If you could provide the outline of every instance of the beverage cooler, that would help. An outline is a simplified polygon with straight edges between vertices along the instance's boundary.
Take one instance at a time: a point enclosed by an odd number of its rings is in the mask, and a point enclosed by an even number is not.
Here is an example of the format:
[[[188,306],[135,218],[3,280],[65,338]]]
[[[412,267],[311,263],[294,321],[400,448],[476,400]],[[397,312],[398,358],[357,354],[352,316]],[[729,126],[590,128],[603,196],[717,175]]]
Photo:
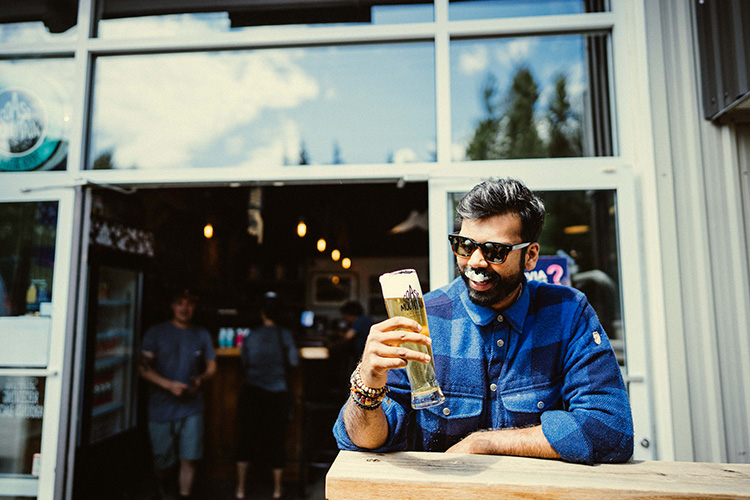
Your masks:
[[[139,385],[137,367],[141,330],[141,315],[143,276],[143,267],[139,267],[136,260],[122,258],[105,258],[95,251],[91,257],[89,269],[87,320],[79,414],[74,486],[75,498],[106,498],[114,492],[127,490],[141,473],[140,469],[149,462],[148,449],[145,439],[144,423],[139,421],[138,389]]]
[[[136,369],[138,336],[140,317],[140,296],[142,273],[136,270],[100,264],[92,273],[93,292],[89,303],[90,311],[87,335],[87,373],[85,377],[83,433],[83,439],[89,444],[94,444],[127,430],[135,425],[137,374]]]

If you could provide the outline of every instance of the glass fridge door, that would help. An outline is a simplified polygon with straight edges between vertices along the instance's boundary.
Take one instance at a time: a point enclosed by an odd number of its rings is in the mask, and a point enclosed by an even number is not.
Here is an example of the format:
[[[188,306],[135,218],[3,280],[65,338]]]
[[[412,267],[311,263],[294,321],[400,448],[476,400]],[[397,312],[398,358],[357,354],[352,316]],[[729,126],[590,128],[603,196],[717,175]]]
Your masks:
[[[98,270],[98,280],[96,292],[96,303],[91,341],[93,342],[93,363],[92,376],[89,388],[90,406],[89,442],[93,443],[121,432],[131,427],[134,422],[135,335],[141,274],[137,271],[102,265]]]

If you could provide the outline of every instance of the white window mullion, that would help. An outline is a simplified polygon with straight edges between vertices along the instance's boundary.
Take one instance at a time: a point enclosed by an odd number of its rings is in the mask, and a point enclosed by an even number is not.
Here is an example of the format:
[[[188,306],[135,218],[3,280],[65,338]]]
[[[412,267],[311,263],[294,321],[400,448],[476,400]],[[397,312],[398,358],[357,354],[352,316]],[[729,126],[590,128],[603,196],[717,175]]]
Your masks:
[[[438,164],[447,164],[452,160],[451,115],[450,65],[450,35],[448,29],[448,0],[435,0],[435,70],[436,92],[436,114],[437,132],[436,136],[437,160]]]

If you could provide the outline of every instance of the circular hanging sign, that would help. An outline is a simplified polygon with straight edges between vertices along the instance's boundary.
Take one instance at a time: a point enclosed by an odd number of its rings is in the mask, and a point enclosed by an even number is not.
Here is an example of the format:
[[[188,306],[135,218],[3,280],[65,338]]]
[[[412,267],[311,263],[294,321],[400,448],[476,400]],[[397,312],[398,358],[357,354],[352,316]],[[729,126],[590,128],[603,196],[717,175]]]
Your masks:
[[[60,138],[50,137],[48,133],[49,127],[49,121],[47,112],[44,102],[35,94],[28,90],[20,88],[5,88],[0,91],[0,170],[9,171],[26,171],[52,168],[60,161],[60,153],[65,154],[63,142]]]

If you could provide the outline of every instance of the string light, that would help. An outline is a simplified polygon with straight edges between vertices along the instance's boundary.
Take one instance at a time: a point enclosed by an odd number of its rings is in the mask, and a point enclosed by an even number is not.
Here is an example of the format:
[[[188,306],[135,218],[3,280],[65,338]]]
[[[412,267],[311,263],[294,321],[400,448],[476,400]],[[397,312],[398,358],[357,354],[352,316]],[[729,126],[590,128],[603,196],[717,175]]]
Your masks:
[[[351,266],[351,259],[350,259],[347,257],[342,260],[341,264],[343,269],[349,269]]]
[[[317,250],[320,252],[324,252],[326,248],[326,244],[327,246],[325,239],[321,238],[317,241]]]
[[[341,255],[339,250],[338,249],[334,249],[331,254],[331,256],[332,260],[337,261],[341,258]]]
[[[210,224],[206,224],[203,229],[203,233],[205,238],[210,239],[212,238],[214,231],[214,227]]]
[[[297,233],[299,237],[303,237],[306,235],[307,231],[307,227],[304,221],[300,221],[297,226]]]

